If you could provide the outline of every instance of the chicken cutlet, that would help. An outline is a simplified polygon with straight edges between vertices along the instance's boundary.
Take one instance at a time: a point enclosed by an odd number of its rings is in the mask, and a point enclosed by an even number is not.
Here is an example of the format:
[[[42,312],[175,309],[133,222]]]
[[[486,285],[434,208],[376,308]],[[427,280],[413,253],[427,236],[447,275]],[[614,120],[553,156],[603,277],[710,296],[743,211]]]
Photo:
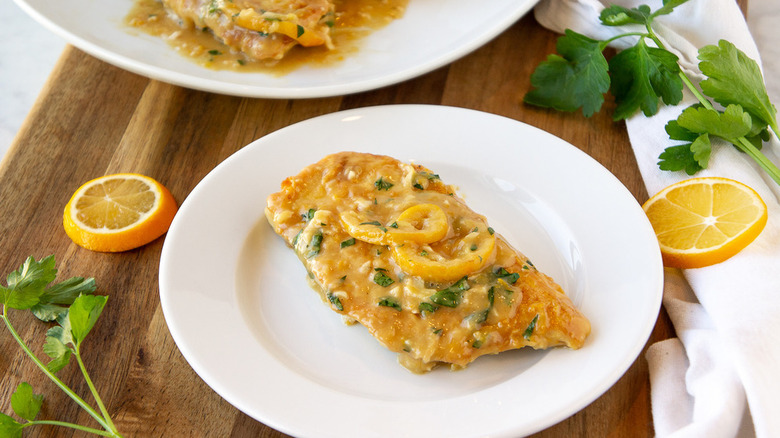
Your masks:
[[[280,60],[293,46],[300,45],[305,47],[322,46],[332,47],[330,29],[333,25],[334,5],[330,0],[162,0],[166,9],[179,18],[183,27],[207,30],[231,49],[243,53],[251,60]]]
[[[387,156],[350,152],[332,154],[281,182],[281,191],[268,196],[265,213],[272,227],[296,253],[309,272],[310,282],[324,302],[348,321],[360,323],[384,346],[399,354],[399,363],[415,373],[425,373],[441,363],[459,370],[481,356],[524,347],[539,349],[561,346],[577,349],[582,347],[590,331],[590,323],[553,279],[539,271],[528,258],[510,246],[488,223],[485,217],[472,211],[460,197],[431,170],[420,165],[404,163]]]

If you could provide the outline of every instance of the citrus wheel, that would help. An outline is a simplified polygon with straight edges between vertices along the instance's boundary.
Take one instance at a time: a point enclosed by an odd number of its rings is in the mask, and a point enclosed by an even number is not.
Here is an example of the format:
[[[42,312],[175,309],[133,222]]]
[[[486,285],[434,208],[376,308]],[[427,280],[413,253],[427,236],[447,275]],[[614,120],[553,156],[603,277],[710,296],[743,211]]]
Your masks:
[[[429,281],[441,282],[452,281],[480,270],[488,263],[495,248],[495,237],[483,221],[467,218],[461,218],[453,224],[454,236],[439,242],[428,244],[422,244],[411,242],[393,246],[393,257],[397,264],[406,272]]]
[[[430,243],[438,241],[442,239],[447,235],[449,227],[447,217],[444,211],[438,206],[434,204],[419,204],[408,208],[399,215],[395,223],[396,227],[388,229],[388,240],[394,243],[402,244],[405,242],[426,243]]]
[[[133,249],[149,243],[167,232],[177,210],[177,205],[169,190],[153,179],[143,175],[128,173],[123,173],[100,177],[87,182],[77,189],[64,209],[63,225],[67,235],[78,245],[90,250],[104,252],[118,252]]]
[[[686,269],[705,267],[725,261],[749,245],[760,234],[767,222],[767,207],[759,195],[751,188],[742,183],[730,179],[717,177],[704,177],[685,180],[667,187],[649,199],[643,206],[657,236],[665,266]]]

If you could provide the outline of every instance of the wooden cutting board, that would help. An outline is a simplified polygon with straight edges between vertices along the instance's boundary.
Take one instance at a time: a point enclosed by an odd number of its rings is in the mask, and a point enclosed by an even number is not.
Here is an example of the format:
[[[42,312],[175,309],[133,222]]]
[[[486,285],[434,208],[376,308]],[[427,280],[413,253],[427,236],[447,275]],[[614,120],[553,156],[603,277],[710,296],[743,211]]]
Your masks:
[[[614,123],[608,110],[587,119],[578,114],[563,114],[522,104],[534,66],[555,50],[556,35],[540,27],[530,14],[488,44],[460,60],[418,78],[377,90],[341,97],[295,100],[248,99],[190,90],[152,80],[116,68],[68,46],[0,167],[0,268],[6,273],[18,267],[29,254],[39,258],[54,253],[63,279],[75,275],[96,277],[99,293],[110,296],[106,310],[84,346],[84,358],[103,399],[125,437],[272,437],[285,436],[239,412],[205,385],[180,354],[169,333],[161,311],[158,290],[159,259],[164,237],[140,249],[118,254],[96,254],[73,245],[62,229],[62,210],[74,190],[85,181],[101,175],[124,171],[143,173],[162,181],[181,204],[199,181],[220,162],[255,139],[296,122],[340,110],[375,105],[408,103],[449,105],[490,112],[530,124],[558,136],[586,152],[610,170],[641,203],[647,197],[623,123]],[[643,353],[613,387],[584,410],[537,435],[544,437],[596,436],[653,436],[647,365]],[[36,369],[3,327],[0,331],[0,412],[11,413],[10,395],[21,381],[29,381],[46,399],[40,417],[93,425],[93,421],[68,399]],[[47,327],[24,312],[16,312],[10,317],[23,339],[29,340],[39,354]],[[673,336],[672,326],[662,310],[648,344]],[[88,396],[76,366],[71,365],[59,374],[81,395]],[[60,437],[63,430],[51,427],[30,428],[27,437]]]

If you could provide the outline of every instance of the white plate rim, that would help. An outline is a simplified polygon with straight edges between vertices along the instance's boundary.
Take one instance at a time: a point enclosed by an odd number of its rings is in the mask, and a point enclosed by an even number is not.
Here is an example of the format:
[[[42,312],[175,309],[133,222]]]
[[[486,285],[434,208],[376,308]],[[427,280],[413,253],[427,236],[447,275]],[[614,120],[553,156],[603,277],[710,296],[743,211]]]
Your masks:
[[[202,67],[192,68],[161,62],[155,58],[161,56],[158,52],[167,50],[174,54],[173,48],[161,49],[158,44],[148,44],[144,41],[139,54],[120,53],[106,44],[112,37],[126,36],[128,30],[122,28],[121,19],[127,13],[132,2],[127,0],[104,0],[114,2],[127,3],[127,10],[114,17],[98,16],[99,20],[114,21],[114,28],[107,28],[112,34],[96,40],[86,36],[78,28],[64,20],[61,14],[51,13],[46,10],[47,0],[12,0],[36,21],[74,46],[103,61],[134,73],[171,84],[198,90],[243,97],[264,98],[320,98],[357,93],[395,84],[425,74],[450,63],[470,53],[490,41],[531,10],[539,0],[522,0],[502,5],[492,11],[488,7],[484,23],[474,23],[473,28],[464,26],[463,34],[457,36],[466,40],[457,47],[440,45],[429,59],[396,69],[392,56],[401,57],[404,53],[387,52],[391,55],[383,64],[372,65],[372,74],[358,79],[336,73],[337,80],[310,86],[300,83],[290,86],[283,81],[261,73],[244,73],[237,76],[223,77],[222,73]],[[385,29],[380,29],[376,34],[386,39]],[[84,3],[87,7],[90,0],[75,0]],[[370,42],[366,44],[370,49],[374,44]],[[156,57],[147,55],[151,51]],[[288,76],[298,74],[292,71]],[[179,54],[174,55],[184,60]]]
[[[183,241],[194,219],[190,212],[200,203],[208,202],[201,194],[208,188],[218,186],[221,180],[230,179],[240,163],[262,156],[263,149],[287,136],[335,124],[366,123],[372,130],[385,123],[406,119],[421,123],[432,120],[448,120],[471,121],[478,127],[501,126],[540,138],[559,151],[568,151],[563,159],[589,168],[589,177],[601,178],[601,187],[616,197],[607,204],[615,209],[611,214],[626,214],[637,221],[617,231],[616,239],[631,239],[636,250],[627,253],[642,260],[614,260],[615,265],[626,264],[632,269],[642,269],[631,274],[647,283],[632,284],[625,274],[615,270],[617,287],[628,287],[641,308],[632,310],[631,320],[636,326],[624,329],[632,335],[626,345],[616,345],[607,370],[599,373],[598,379],[562,396],[563,400],[545,400],[553,405],[544,417],[511,425],[502,424],[494,429],[482,422],[479,433],[461,424],[454,424],[447,436],[514,436],[536,432],[558,422],[579,411],[601,395],[619,379],[641,352],[654,326],[660,305],[663,282],[663,270],[655,236],[640,207],[633,197],[615,177],[594,160],[575,147],[545,132],[513,120],[490,114],[461,108],[421,105],[391,105],[356,109],[321,116],[289,126],[255,141],[227,159],[204,178],[185,200],[166,238],[160,263],[160,297],[164,314],[174,340],[191,366],[217,393],[246,414],[274,428],[296,436],[362,436],[332,429],[322,425],[314,429],[276,417],[276,413],[262,412],[267,406],[259,408],[225,381],[187,332],[182,330],[182,322],[191,316],[181,313],[182,293],[193,287],[190,280],[181,278],[187,271],[181,267],[182,258],[192,257],[193,247]],[[362,403],[396,412],[431,409],[431,402],[396,403],[391,401],[368,400],[309,383],[295,376],[295,372],[275,363],[274,370],[282,374],[278,378],[295,380],[292,389],[313,390],[317,396],[338,404]],[[616,327],[604,326],[605,322],[592,320],[594,331],[585,347],[575,352],[560,350],[553,351],[554,359],[544,358],[545,364],[555,370],[566,369],[566,354],[576,354],[596,348],[609,352],[609,346],[600,345],[599,339],[612,336]],[[471,400],[490,401],[507,396],[506,389],[521,383],[524,377],[520,374],[516,379],[461,397],[435,401],[438,406],[462,407]],[[612,272],[608,266],[586,266],[585,274],[590,275]],[[582,303],[584,309],[594,310],[593,302],[598,292],[589,290]],[[614,294],[612,298],[625,299],[621,306],[633,305],[635,299]],[[421,428],[407,436],[424,436],[432,431]],[[546,374],[535,367],[525,373],[532,377]],[[386,435],[380,431],[371,436],[393,436],[400,431],[393,430]],[[603,246],[617,245],[608,239],[598,238]],[[228,297],[228,308],[235,307],[237,299]],[[602,281],[613,287],[612,280],[589,280]],[[586,367],[594,360],[602,360],[588,357]],[[242,357],[250,353],[243,351],[235,354]],[[523,403],[514,399],[505,403]],[[458,422],[458,418],[448,418],[452,422]],[[330,312],[324,306],[322,312]],[[587,241],[594,237],[584,236]],[[238,311],[234,308],[227,313]]]

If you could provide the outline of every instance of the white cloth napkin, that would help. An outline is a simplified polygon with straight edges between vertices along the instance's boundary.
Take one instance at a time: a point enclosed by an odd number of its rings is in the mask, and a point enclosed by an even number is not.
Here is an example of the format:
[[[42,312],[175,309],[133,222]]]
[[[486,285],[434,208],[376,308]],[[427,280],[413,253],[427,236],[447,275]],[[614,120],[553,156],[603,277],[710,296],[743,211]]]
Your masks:
[[[712,267],[682,271],[666,269],[664,304],[679,337],[653,344],[646,355],[650,370],[652,408],[656,435],[666,437],[728,437],[737,436],[780,437],[780,187],[765,175],[751,159],[727,143],[714,144],[708,169],[696,175],[728,177],[746,183],[760,194],[769,208],[768,224],[757,240],[733,258]],[[655,27],[667,48],[674,48],[689,76],[698,81],[702,78],[697,68],[697,49],[726,38],[760,64],[759,54],[735,0],[691,0],[669,15],[657,18]],[[682,103],[673,107],[663,107],[656,116],[648,118],[640,113],[626,121],[629,137],[643,178],[650,196],[672,183],[689,177],[682,172],[670,173],[657,169],[658,156],[665,148],[674,144],[665,134],[664,125],[696,100],[687,92]],[[535,9],[535,16],[543,26],[561,33],[567,28],[602,41],[622,31],[600,25],[599,13],[608,3],[634,7],[644,3],[656,10],[662,0],[543,0]],[[762,150],[775,164],[780,163],[780,142],[775,137]]]

